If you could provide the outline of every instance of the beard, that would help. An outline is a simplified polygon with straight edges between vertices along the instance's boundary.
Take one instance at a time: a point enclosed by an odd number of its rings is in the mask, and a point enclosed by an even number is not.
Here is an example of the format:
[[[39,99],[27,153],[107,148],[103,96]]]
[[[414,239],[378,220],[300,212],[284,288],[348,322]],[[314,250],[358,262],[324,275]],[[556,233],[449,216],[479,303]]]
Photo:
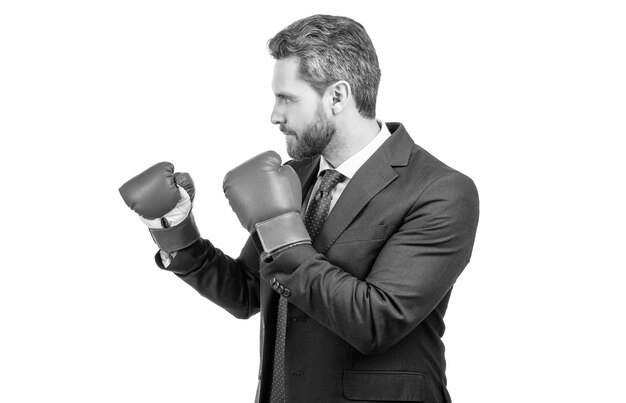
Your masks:
[[[320,105],[318,105],[313,122],[300,133],[281,125],[280,130],[288,136],[294,136],[286,138],[288,155],[295,160],[300,160],[320,155],[332,140],[336,132],[336,127],[334,123],[326,117]]]

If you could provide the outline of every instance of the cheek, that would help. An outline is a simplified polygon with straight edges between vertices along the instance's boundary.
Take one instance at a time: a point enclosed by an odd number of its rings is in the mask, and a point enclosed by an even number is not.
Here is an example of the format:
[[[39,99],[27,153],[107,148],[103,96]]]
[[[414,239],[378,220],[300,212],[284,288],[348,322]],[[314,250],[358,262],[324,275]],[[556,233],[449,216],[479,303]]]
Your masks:
[[[287,115],[287,126],[295,131],[299,132],[309,126],[313,119],[312,118],[311,113],[304,108],[300,107],[293,107]]]

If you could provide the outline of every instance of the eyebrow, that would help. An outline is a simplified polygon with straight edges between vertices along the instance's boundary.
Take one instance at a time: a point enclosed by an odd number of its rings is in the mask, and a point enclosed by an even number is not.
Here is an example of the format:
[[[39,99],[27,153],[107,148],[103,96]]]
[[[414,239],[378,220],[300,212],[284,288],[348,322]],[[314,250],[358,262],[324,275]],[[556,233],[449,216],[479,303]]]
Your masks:
[[[292,95],[286,93],[280,92],[279,93],[275,93],[275,97],[283,99],[296,99],[296,97]]]

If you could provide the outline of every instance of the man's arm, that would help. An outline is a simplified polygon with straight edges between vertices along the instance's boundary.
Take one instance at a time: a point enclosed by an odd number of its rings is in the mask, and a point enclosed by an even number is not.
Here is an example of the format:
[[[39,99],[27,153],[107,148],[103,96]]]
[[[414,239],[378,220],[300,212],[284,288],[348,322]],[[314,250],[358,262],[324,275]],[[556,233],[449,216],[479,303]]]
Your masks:
[[[258,255],[251,245],[246,245],[239,259],[232,259],[213,246],[209,241],[202,239],[193,219],[192,206],[196,188],[188,173],[175,173],[173,165],[167,161],[156,164],[132,178],[120,187],[120,194],[128,206],[137,213],[148,227],[153,238],[160,250],[155,257],[157,265],[161,268],[175,273],[204,296],[215,302],[237,317],[246,318],[259,311],[259,292]]]
[[[367,277],[362,281],[344,271],[308,245],[298,245],[284,251],[271,262],[261,267],[260,273],[263,280],[268,281],[273,279],[291,291],[288,300],[317,321],[344,339],[363,354],[382,352],[399,341],[417,326],[432,311],[451,288],[460,273],[470,260],[478,219],[478,196],[473,181],[459,173],[451,173],[436,180],[421,194],[406,217],[404,223],[383,247]]]

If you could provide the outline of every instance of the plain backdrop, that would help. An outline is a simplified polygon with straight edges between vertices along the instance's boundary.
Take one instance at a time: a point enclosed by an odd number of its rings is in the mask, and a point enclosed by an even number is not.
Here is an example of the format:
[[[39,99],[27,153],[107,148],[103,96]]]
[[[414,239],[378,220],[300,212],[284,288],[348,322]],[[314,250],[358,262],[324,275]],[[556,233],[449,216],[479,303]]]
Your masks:
[[[624,287],[625,172],[623,139],[626,134],[626,15],[622,1],[351,2],[318,1],[302,4],[291,1],[15,1],[0,2],[0,127],[2,164],[5,172],[0,199],[0,402],[253,402],[259,359],[259,315],[246,321],[235,319],[153,262],[155,247],[144,225],[119,197],[118,186],[157,161],[167,160],[193,175],[197,188],[194,212],[203,235],[228,254],[237,255],[247,236],[220,190],[223,176],[230,168],[269,148],[286,157],[283,135],[270,123],[272,60],[266,49],[267,40],[292,21],[316,13],[350,16],[365,25],[378,52],[382,75],[377,113],[382,120],[403,122],[417,144],[475,180],[481,197],[481,217],[472,260],[456,283],[445,322],[449,388],[455,402],[626,402],[623,380],[625,372]]]

